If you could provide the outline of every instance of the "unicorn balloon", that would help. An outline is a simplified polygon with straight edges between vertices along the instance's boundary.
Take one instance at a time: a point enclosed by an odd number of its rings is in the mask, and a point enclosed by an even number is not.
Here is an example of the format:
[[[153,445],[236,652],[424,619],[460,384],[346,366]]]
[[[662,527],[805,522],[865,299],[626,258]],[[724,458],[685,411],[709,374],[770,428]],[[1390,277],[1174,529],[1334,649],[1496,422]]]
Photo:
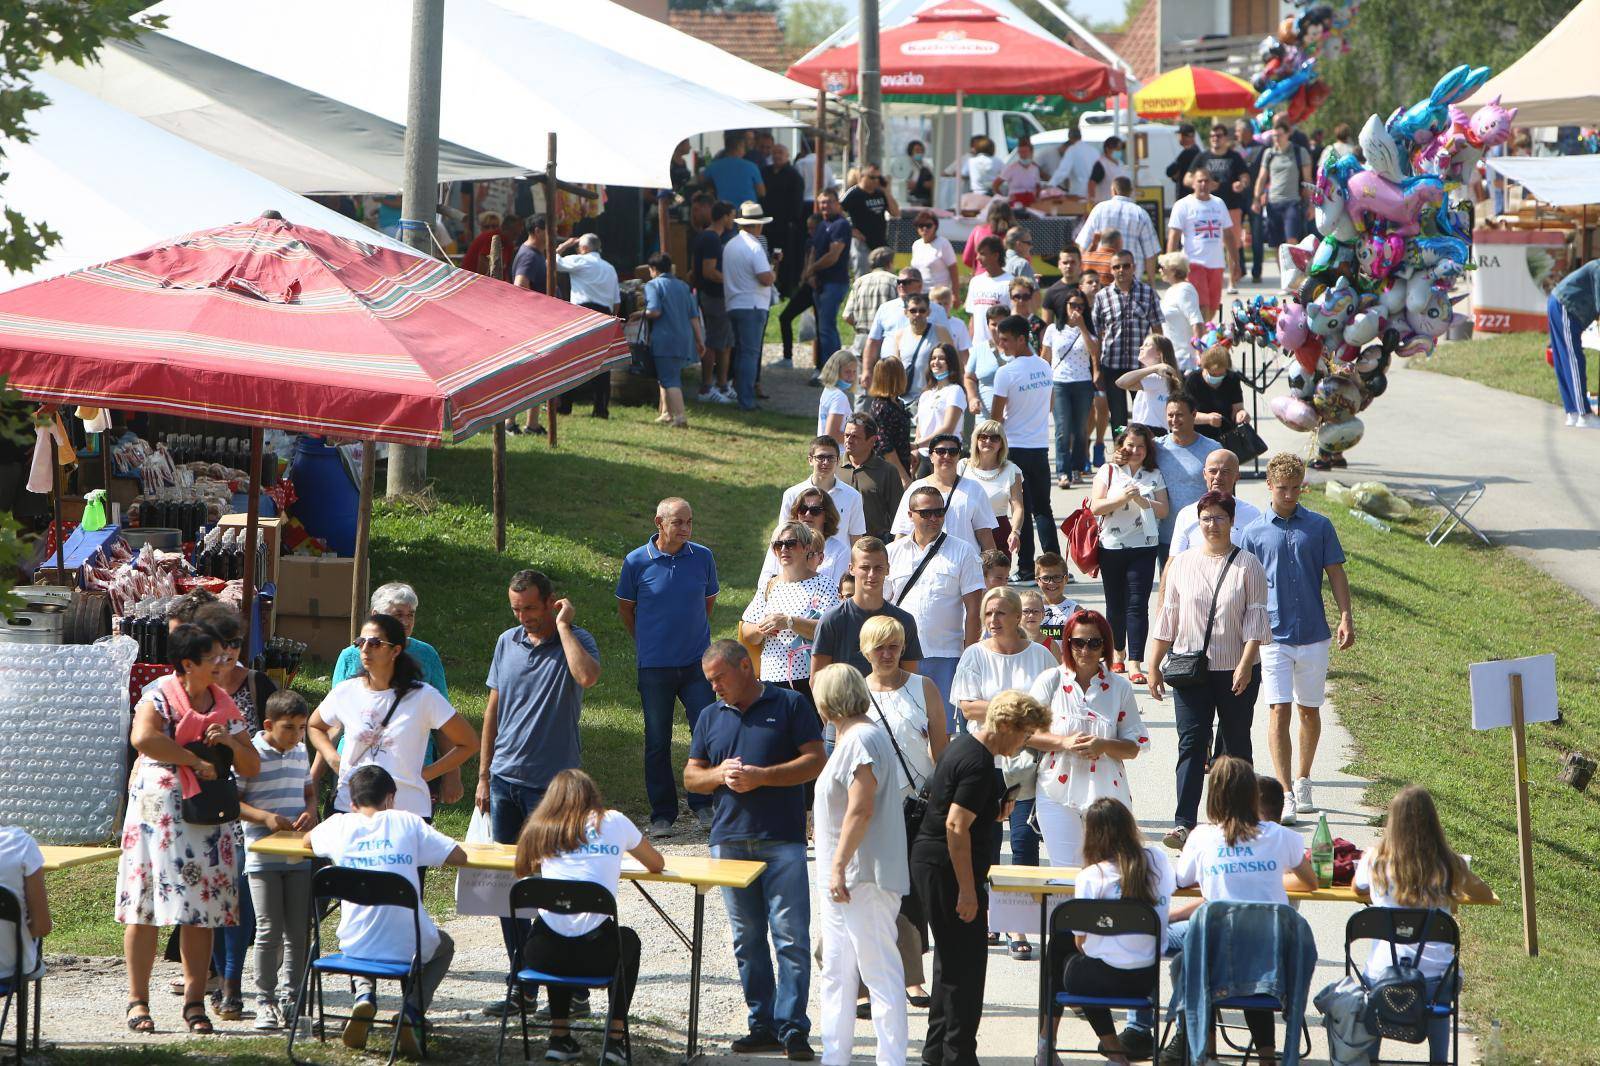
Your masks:
[[[1448,182],[1461,183],[1487,150],[1510,140],[1517,108],[1504,109],[1498,94],[1469,118],[1464,110],[1453,104],[1448,107],[1449,127],[1413,155],[1413,165],[1416,172],[1436,174]]]

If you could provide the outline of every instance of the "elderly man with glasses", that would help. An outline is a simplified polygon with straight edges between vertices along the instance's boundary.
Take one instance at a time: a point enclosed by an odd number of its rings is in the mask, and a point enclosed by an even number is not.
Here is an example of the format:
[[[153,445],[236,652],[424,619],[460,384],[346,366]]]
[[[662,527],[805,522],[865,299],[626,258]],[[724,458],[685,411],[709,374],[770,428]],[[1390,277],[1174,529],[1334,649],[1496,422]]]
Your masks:
[[[814,438],[808,449],[808,464],[812,470],[809,477],[785,490],[776,522],[778,526],[790,521],[794,503],[806,489],[816,488],[828,493],[839,513],[840,523],[834,538],[840,549],[847,551],[855,540],[866,533],[862,494],[858,490],[837,477],[840,455],[839,445],[831,436],[823,435]]]
[[[1100,385],[1105,393],[1112,426],[1127,426],[1129,419],[1129,393],[1114,384],[1119,376],[1138,367],[1138,353],[1147,335],[1162,332],[1163,318],[1158,300],[1151,286],[1136,277],[1132,253],[1125,249],[1116,253],[1112,263],[1112,284],[1097,292],[1092,311],[1094,331],[1100,339]]]
[[[945,702],[947,719],[953,732],[961,724],[959,713],[949,699],[956,669],[964,649],[979,640],[981,633],[980,602],[984,587],[979,553],[970,543],[946,530],[950,510],[944,493],[934,484],[920,483],[907,492],[906,515],[910,533],[889,545],[889,573],[886,589],[887,599],[915,618],[922,654],[918,671],[933,680]]]
[[[924,281],[921,273],[916,267],[906,267],[899,271],[896,280],[896,296],[880,304],[873,316],[863,354],[863,379],[869,382],[872,369],[882,354],[883,340],[908,324],[907,298],[924,292]],[[933,327],[947,327],[951,316],[942,305],[930,301],[928,324]],[[920,379],[909,362],[903,358],[910,379],[908,399],[914,399],[921,387]]]

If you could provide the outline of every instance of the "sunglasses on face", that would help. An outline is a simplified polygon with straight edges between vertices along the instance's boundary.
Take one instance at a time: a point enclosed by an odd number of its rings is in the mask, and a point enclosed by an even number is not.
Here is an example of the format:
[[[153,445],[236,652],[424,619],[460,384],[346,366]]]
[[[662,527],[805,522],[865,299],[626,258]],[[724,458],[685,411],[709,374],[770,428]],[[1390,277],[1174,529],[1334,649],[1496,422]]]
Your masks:
[[[810,516],[821,516],[825,514],[825,508],[821,505],[800,505],[795,509],[798,514]]]
[[[913,315],[926,315],[930,313],[928,308],[924,307],[918,307],[914,306],[906,308],[906,313],[908,316]]]
[[[981,433],[976,436],[976,440],[980,442],[997,442],[1001,439],[998,435],[990,433]]]
[[[776,552],[797,550],[800,545],[799,541],[794,539],[774,540],[771,544],[772,550]]]
[[[1132,263],[1114,263],[1111,268],[1113,271],[1132,270]]]
[[[921,230],[930,229],[934,229],[937,227],[932,223],[921,223],[916,226],[916,229]]]
[[[960,455],[960,449],[957,447],[938,447],[930,449],[930,454],[938,456],[952,457]]]
[[[1074,649],[1083,650],[1100,650],[1103,646],[1103,639],[1100,637],[1073,637],[1068,640],[1070,644]]]
[[[358,649],[363,649],[368,647],[377,648],[388,646],[396,646],[394,643],[380,638],[362,637],[357,637],[351,644]]]
[[[915,508],[911,509],[911,513],[928,520],[944,517],[947,509],[943,507],[938,508]]]

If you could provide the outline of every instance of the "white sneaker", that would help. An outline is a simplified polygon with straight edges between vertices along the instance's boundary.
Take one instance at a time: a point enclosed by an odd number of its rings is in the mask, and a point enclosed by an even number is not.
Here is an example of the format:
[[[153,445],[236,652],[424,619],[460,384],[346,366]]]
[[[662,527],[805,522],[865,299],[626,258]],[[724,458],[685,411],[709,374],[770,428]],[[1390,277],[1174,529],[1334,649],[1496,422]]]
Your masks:
[[[263,998],[256,1001],[256,1016],[252,1028],[257,1031],[275,1031],[283,1026],[284,1020],[277,1003],[272,1000]]]
[[[1576,427],[1580,426],[1581,415],[1577,412],[1567,412],[1566,417],[1566,427]]]
[[[1308,778],[1303,777],[1295,780],[1292,791],[1298,811],[1305,812],[1313,812],[1317,810],[1313,797],[1311,784]]]
[[[738,403],[737,395],[731,386],[718,390],[713,390],[713,394],[716,402],[726,405],[733,405]]]
[[[1280,823],[1286,826],[1291,826],[1296,824],[1298,820],[1298,806],[1295,794],[1291,789],[1285,796],[1280,819]]]
[[[1600,428],[1600,417],[1592,414],[1579,414],[1574,425],[1577,428],[1588,428],[1593,429]]]

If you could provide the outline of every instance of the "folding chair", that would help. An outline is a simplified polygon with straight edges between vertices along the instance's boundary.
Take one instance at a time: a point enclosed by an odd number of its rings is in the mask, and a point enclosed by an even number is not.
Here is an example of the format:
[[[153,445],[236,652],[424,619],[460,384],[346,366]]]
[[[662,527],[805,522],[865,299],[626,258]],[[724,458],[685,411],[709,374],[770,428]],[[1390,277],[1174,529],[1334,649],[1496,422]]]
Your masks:
[[[513,886],[510,895],[510,913],[515,916],[524,911],[537,909],[560,915],[597,914],[610,921],[613,932],[617,929],[617,907],[614,895],[603,886],[589,882],[556,880],[530,876],[519,879]],[[517,1004],[523,1049],[523,1062],[530,1061],[529,1029],[553,1029],[553,1023],[529,1022],[527,997],[514,993],[539,985],[583,989],[612,989],[622,976],[622,961],[619,949],[617,966],[611,974],[583,976],[550,974],[521,964],[527,934],[522,923],[516,923],[515,957],[506,978],[507,1000]],[[600,1031],[604,1033],[598,1061],[603,1063],[610,1047],[610,1010],[599,1025],[575,1026],[568,1020],[569,1031]],[[623,1056],[631,1066],[631,1032],[628,1015],[621,1017]],[[502,1015],[496,1062],[503,1061],[503,1048],[510,1011]]]
[[[1448,499],[1437,490],[1430,488],[1426,490],[1444,512],[1438,521],[1425,536],[1425,542],[1431,547],[1438,547],[1458,525],[1463,526],[1473,534],[1486,546],[1491,546],[1491,539],[1467,519],[1467,515],[1487,491],[1485,484],[1480,481],[1467,486],[1463,492],[1453,500]]]
[[[15,961],[13,973],[0,975],[0,999],[4,1000],[0,1012],[0,1033],[4,1032],[5,1024],[14,1000],[16,1004],[16,1061],[20,1064],[27,1049],[29,1000],[28,979],[25,971],[26,939],[23,929],[23,909],[19,898],[8,889],[0,887],[0,922],[12,922],[14,927]],[[40,982],[42,978],[42,944],[38,949],[41,964],[32,980],[35,1011],[33,1037],[34,1049],[37,1053],[39,1040],[37,1010]]]
[[[1048,997],[1054,1005],[1064,1008],[1102,1008],[1112,1010],[1152,1010],[1154,1017],[1151,1031],[1160,1031],[1160,963],[1162,955],[1162,928],[1159,916],[1151,904],[1128,900],[1068,899],[1057,905],[1050,917],[1049,938],[1082,933],[1106,936],[1141,935],[1152,937],[1155,945],[1152,960],[1156,970],[1147,996],[1125,997],[1082,995],[1052,991],[1063,975],[1052,972],[1046,976],[1053,994]],[[1056,1046],[1052,1038],[1052,1053],[1100,1055],[1099,1048],[1072,1049]],[[1047,957],[1040,963],[1048,968],[1050,963]]]
[[[421,957],[420,907],[416,889],[407,878],[397,873],[332,866],[317,871],[313,876],[309,958],[289,1023],[288,1054],[291,1063],[301,1063],[292,1055],[296,1036],[314,984],[317,1017],[314,1029],[319,1042],[325,1042],[328,1016],[324,1006],[322,976],[328,973],[400,982],[402,1004],[395,1020],[388,1063],[392,1066],[397,1056],[402,1025],[406,1024],[411,990],[421,988],[422,961]],[[321,955],[319,915],[324,899],[362,906],[390,906],[411,910],[413,919],[413,951],[408,962],[363,959],[340,952],[325,956]],[[426,1058],[426,1026],[418,1022],[420,1049]],[[350,1021],[351,1015],[333,1015],[334,1020]]]
[[[1401,945],[1416,945],[1419,956],[1426,943],[1442,943],[1452,947],[1452,961],[1440,979],[1433,1001],[1427,1005],[1431,1017],[1449,1017],[1451,1022],[1451,1041],[1450,1066],[1459,1066],[1459,928],[1453,916],[1444,909],[1396,908],[1368,907],[1353,914],[1347,921],[1345,940],[1345,972],[1348,977],[1356,972],[1351,952],[1352,943],[1362,940],[1372,940],[1375,951],[1381,941],[1395,947]],[[1372,1063],[1396,1063],[1404,1060],[1373,1058]]]

